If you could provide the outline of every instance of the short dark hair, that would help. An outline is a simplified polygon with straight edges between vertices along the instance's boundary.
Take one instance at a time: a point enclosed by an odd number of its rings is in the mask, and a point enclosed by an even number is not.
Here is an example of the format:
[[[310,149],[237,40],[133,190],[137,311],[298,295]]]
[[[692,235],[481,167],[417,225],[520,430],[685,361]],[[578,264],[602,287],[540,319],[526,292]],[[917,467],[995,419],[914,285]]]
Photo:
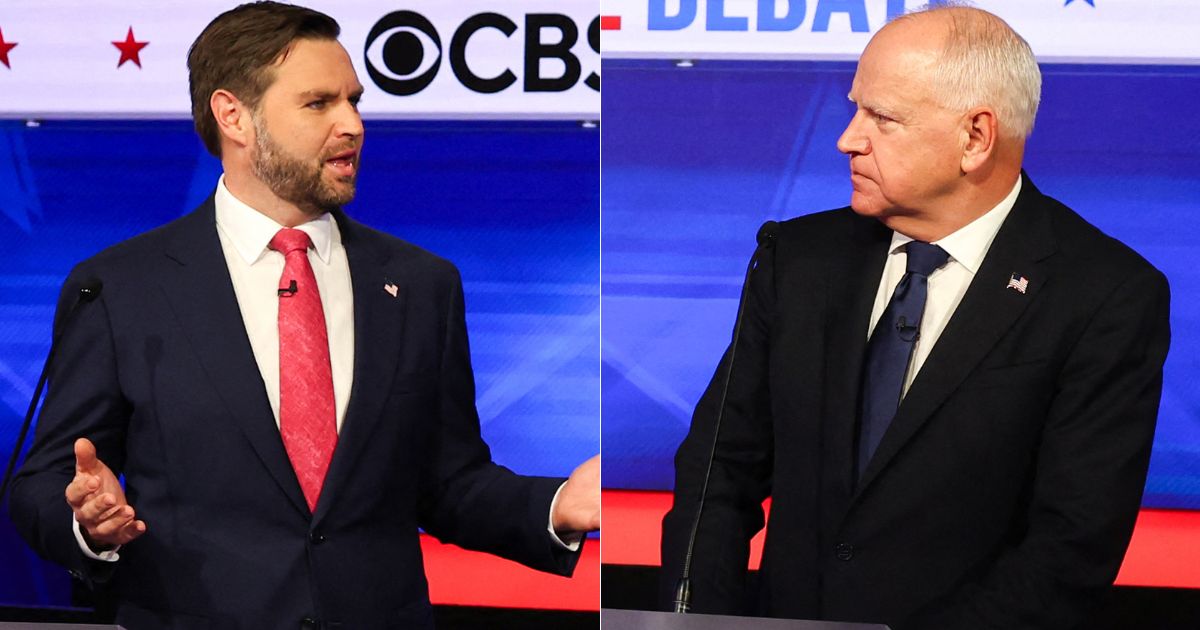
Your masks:
[[[217,89],[226,89],[252,108],[256,108],[264,93],[274,80],[273,64],[285,58],[295,41],[301,39],[336,40],[340,33],[340,25],[330,16],[307,8],[271,1],[261,1],[241,5],[222,14],[209,23],[191,46],[187,59],[192,110],[195,128],[210,153],[221,158],[220,135],[210,103],[211,96]]]

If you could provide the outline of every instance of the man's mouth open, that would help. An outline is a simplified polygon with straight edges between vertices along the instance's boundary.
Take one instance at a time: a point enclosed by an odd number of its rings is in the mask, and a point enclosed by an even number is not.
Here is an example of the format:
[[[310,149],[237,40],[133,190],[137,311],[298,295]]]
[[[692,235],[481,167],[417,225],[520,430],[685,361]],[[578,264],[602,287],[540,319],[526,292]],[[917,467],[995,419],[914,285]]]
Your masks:
[[[350,177],[354,175],[356,168],[355,160],[356,156],[356,151],[346,151],[336,155],[330,159],[326,160],[326,164],[330,166],[337,175],[344,177]]]

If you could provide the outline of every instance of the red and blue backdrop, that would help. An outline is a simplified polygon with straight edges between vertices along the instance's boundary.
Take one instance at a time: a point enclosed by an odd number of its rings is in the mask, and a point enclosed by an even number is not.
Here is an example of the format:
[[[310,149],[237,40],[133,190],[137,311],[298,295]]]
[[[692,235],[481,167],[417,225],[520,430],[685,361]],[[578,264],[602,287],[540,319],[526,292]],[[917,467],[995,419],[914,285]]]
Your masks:
[[[353,217],[453,260],[462,273],[482,430],[496,461],[522,473],[563,476],[599,450],[599,93],[598,18],[594,2],[525,0],[520,3],[470,0],[450,4],[426,0],[397,7],[364,0],[315,0],[304,4],[326,11],[343,24],[342,39],[367,90],[361,107],[367,130],[358,198],[346,208]],[[60,284],[73,264],[115,243],[179,217],[212,193],[221,170],[192,131],[187,99],[186,50],[205,23],[238,1],[206,0],[186,3],[17,0],[0,5],[0,344],[0,448],[6,463],[48,347],[54,305]],[[598,608],[599,541],[588,543],[574,580],[538,574],[511,563],[426,540],[424,546],[432,599],[439,604],[592,610]],[[62,606],[71,601],[66,571],[42,561],[17,538],[4,507],[0,507],[0,606]],[[510,77],[481,92],[478,77]]]
[[[760,223],[848,205],[850,190],[847,163],[834,144],[854,112],[847,98],[858,52],[902,0],[807,2],[781,2],[612,0],[601,9],[605,37],[602,163],[602,398],[606,532],[605,563],[656,565],[658,521],[669,504],[674,452],[687,430],[693,409],[730,338],[742,278]],[[1200,531],[1200,267],[1200,122],[1185,105],[1200,100],[1200,39],[1179,36],[1178,26],[1198,16],[1194,3],[1036,2],[976,2],[1008,18],[1039,54],[1044,80],[1042,104],[1026,153],[1025,168],[1042,191],[1061,200],[1100,228],[1136,249],[1167,275],[1172,289],[1172,341],[1141,520],[1123,579],[1132,584],[1200,587],[1200,553],[1190,552]]]

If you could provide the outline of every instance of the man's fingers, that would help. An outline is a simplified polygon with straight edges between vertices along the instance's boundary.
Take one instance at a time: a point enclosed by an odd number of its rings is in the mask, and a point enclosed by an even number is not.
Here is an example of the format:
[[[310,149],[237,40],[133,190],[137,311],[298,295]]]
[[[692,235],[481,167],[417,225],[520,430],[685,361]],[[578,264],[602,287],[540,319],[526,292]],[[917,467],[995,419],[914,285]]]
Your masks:
[[[76,520],[82,525],[89,527],[97,523],[99,515],[109,507],[105,505],[104,507],[102,497],[98,494],[86,498],[82,503],[77,506],[72,506]]]
[[[100,514],[96,520],[102,523],[111,520],[116,520],[127,521],[132,519],[134,515],[134,511],[132,507],[125,505],[114,505]]]
[[[74,508],[79,509],[90,495],[100,489],[101,484],[99,478],[94,475],[83,473],[79,473],[75,477],[67,487],[65,493],[67,502]]]
[[[76,459],[76,475],[65,491],[67,502],[72,507],[76,519],[91,540],[99,545],[111,547],[124,544],[136,538],[146,531],[145,522],[136,519],[135,509],[126,503],[124,494],[115,477],[98,457],[93,443],[85,438],[78,438],[73,445]]]
[[[597,455],[584,462],[574,470],[560,492],[551,517],[554,529],[558,532],[578,532],[593,531],[600,528],[601,497],[600,486],[600,456]]]
[[[102,519],[104,514],[116,507],[121,507],[121,505],[111,493],[100,493],[86,500],[80,507],[76,509],[76,518],[82,525],[86,525],[99,523]]]
[[[144,534],[147,528],[145,522],[135,518],[135,511],[131,506],[123,505],[110,510],[109,516],[97,524],[86,529],[88,537],[95,543],[109,548],[125,544]]]
[[[78,438],[74,444],[74,451],[76,459],[76,468],[77,472],[90,473],[95,473],[97,468],[100,463],[97,457],[96,450],[91,441],[85,438]]]
[[[78,438],[73,445],[76,458],[76,475],[66,489],[66,499],[73,509],[79,510],[98,493],[103,492],[109,495],[114,502],[105,505],[104,509],[125,502],[122,488],[114,475],[102,461],[98,459],[94,444],[86,438]],[[86,514],[88,518],[95,518],[96,512]]]
[[[577,467],[571,474],[571,480],[588,487],[595,486],[598,492],[600,480],[601,464],[600,455],[595,455]]]
[[[144,521],[138,520],[130,520],[116,534],[117,544],[123,545],[139,537],[146,532],[147,527]]]
[[[100,519],[97,524],[87,529],[90,537],[96,541],[108,544],[122,544],[116,541],[116,535],[128,524],[134,520],[134,510],[128,506],[119,506],[107,512],[107,518]]]

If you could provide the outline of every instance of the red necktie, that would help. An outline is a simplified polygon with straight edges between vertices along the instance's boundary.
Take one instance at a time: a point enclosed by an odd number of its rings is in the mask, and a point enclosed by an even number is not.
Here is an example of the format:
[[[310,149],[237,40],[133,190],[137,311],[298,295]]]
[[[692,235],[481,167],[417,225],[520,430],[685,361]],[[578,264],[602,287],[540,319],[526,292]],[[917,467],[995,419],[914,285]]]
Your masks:
[[[311,244],[309,236],[300,229],[280,229],[268,246],[285,255],[285,266],[279,282],[279,306],[278,317],[280,360],[280,428],[283,442],[310,509],[314,511],[337,441],[336,416],[327,330],[320,297],[307,251]]]

